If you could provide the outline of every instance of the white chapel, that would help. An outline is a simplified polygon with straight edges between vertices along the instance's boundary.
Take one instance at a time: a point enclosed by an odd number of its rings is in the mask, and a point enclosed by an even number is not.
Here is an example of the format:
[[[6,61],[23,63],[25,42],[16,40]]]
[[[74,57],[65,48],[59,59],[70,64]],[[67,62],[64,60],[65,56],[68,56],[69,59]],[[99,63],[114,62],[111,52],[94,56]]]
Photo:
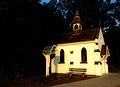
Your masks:
[[[96,75],[100,76],[106,73],[108,73],[108,68],[107,59],[110,55],[108,47],[109,46],[105,44],[104,37],[102,31],[102,29],[100,28],[86,29],[82,29],[82,25],[80,19],[78,11],[76,11],[76,13],[74,17],[73,26],[73,30],[72,32],[64,33],[61,38],[57,44],[54,44],[49,46],[45,46],[45,47],[42,52],[46,59],[46,76],[48,76],[52,73],[61,73],[66,74],[70,72],[70,69],[85,69],[86,71],[85,73],[88,75]]]

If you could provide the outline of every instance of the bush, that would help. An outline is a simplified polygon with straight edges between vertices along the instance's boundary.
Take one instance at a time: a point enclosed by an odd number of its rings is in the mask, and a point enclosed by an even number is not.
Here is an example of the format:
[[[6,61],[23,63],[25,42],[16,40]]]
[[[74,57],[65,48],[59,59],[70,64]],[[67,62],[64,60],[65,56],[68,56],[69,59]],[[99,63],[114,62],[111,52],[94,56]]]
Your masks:
[[[120,71],[120,67],[118,67],[114,65],[109,65],[109,72],[112,73],[118,73]]]

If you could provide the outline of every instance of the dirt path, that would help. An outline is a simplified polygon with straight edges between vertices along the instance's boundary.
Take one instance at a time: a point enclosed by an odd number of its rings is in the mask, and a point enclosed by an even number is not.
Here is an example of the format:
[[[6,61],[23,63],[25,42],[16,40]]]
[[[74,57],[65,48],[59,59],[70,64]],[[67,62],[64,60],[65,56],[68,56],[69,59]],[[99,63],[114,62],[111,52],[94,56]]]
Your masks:
[[[97,78],[91,79],[80,81],[69,83],[59,85],[53,86],[51,87],[120,87],[120,73],[108,73],[110,74],[106,74],[101,77]]]

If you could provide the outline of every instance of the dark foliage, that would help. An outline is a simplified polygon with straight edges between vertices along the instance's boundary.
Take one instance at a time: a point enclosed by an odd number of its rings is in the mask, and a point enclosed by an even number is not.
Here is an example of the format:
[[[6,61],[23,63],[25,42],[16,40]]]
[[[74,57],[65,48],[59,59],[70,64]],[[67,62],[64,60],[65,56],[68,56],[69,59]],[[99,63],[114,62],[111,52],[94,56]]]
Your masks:
[[[110,31],[106,33],[107,38],[106,36],[107,41],[106,39],[108,45],[109,45],[110,54],[111,54],[110,58],[108,58],[108,63],[111,68],[113,68],[114,67],[118,70],[120,70],[120,57],[119,53],[120,45],[120,37],[119,39],[120,35],[120,27],[113,27],[108,30]],[[114,72],[114,71],[115,70],[111,71]],[[111,66],[112,66],[113,67],[111,67]]]
[[[4,72],[1,75],[7,76],[3,78],[5,79],[8,78],[14,79],[12,78],[16,77],[17,73],[22,74],[22,73],[29,76],[30,75],[34,75],[38,73],[44,73],[45,71],[45,59],[41,52],[45,45],[47,45],[47,43],[51,43],[51,44],[56,42],[57,38],[59,38],[60,31],[61,32],[63,32],[65,24],[65,22],[61,15],[56,15],[47,7],[49,6],[44,6],[39,3],[39,1],[33,0],[16,0],[8,1],[10,0],[6,0],[4,1],[0,1],[0,24],[2,29],[1,34],[2,32],[2,45],[3,49],[2,50],[3,54],[0,59],[0,65],[1,69],[0,72]]]

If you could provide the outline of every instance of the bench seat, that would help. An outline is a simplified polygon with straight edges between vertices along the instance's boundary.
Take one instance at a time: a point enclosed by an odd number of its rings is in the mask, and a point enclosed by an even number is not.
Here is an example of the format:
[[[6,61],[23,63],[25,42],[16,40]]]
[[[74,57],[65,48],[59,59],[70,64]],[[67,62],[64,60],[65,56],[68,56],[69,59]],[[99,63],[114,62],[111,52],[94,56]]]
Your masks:
[[[75,75],[82,75],[83,78],[86,74],[87,70],[86,68],[69,68],[69,72],[70,76]]]

